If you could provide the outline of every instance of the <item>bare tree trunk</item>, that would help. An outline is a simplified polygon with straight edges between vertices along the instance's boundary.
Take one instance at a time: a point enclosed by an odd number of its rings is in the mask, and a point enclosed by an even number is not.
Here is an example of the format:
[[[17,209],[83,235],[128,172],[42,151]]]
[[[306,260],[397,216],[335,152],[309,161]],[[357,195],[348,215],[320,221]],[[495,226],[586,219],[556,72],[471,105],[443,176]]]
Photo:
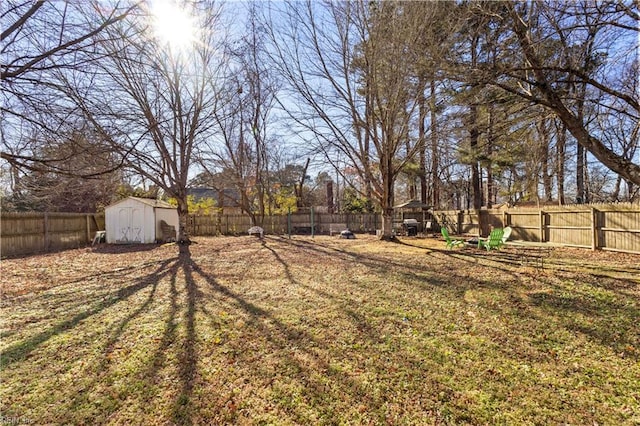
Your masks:
[[[329,180],[326,184],[326,191],[327,205],[329,215],[334,213],[334,201],[333,186],[333,182]]]
[[[306,162],[301,176],[298,185],[296,185],[296,203],[298,208],[304,207],[303,196],[303,189],[308,167],[310,162],[310,158],[308,158]]]
[[[556,153],[556,176],[557,182],[558,202],[561,206],[565,204],[565,192],[564,188],[565,174],[566,131],[566,126],[562,123],[558,129],[556,125],[557,136]]]
[[[474,153],[474,157],[471,165],[473,200],[473,208],[476,210],[480,210],[482,206],[482,201],[483,195],[481,186],[479,165]],[[469,116],[470,118],[470,127],[469,134],[471,151],[476,152],[478,145],[479,133],[477,119],[477,106],[473,104],[469,106],[470,112]]]
[[[487,156],[488,160],[486,168],[486,206],[489,210],[491,208],[494,200],[494,188],[493,179],[492,162],[494,139],[494,111],[493,107],[490,103],[487,107],[488,111],[487,146]]]
[[[383,223],[381,239],[388,241],[394,240],[393,229],[393,222],[394,212],[393,208],[394,200],[394,182],[392,158],[388,153],[384,153],[381,159],[383,167],[381,171],[384,176],[383,180],[384,184],[382,194],[382,221]]]
[[[177,201],[178,205],[177,208],[179,223],[179,228],[177,234],[177,242],[181,244],[188,244],[190,241],[188,227],[188,214],[189,216],[187,200],[186,201],[186,195],[182,197],[177,197]]]
[[[440,189],[439,172],[440,164],[438,152],[438,145],[437,118],[436,91],[435,80],[433,77],[430,82],[430,115],[431,149],[431,171],[432,199],[434,208],[438,208],[440,205]],[[426,200],[422,202],[426,204]]]
[[[426,169],[426,146],[424,146],[420,149],[419,156],[420,180],[420,199],[423,204],[428,204],[428,183]]]
[[[584,173],[584,203],[588,204],[592,201],[590,193],[590,187],[589,172],[586,154],[584,157],[584,163],[583,167]]]
[[[477,104],[475,99],[472,99],[469,108],[469,130],[470,150],[472,154],[471,175],[473,195],[473,208],[478,211],[482,208],[482,199],[483,198],[481,184],[480,171],[477,156],[477,152],[479,139],[478,118]],[[472,35],[470,50],[471,50],[471,64],[474,70],[477,65],[477,51],[479,40],[479,35]],[[471,90],[476,90],[477,86],[477,82],[473,82]],[[479,228],[482,229],[482,223]]]
[[[585,173],[584,168],[585,152],[583,146],[577,143],[576,158],[576,204],[583,204],[586,200],[585,196],[584,179]]]
[[[538,130],[541,137],[542,144],[541,149],[541,166],[545,201],[552,201],[552,172],[549,165],[549,153],[550,139],[549,122],[547,118],[541,120],[538,126]]]
[[[416,199],[417,195],[416,176],[415,172],[413,169],[406,173],[408,185],[409,195],[410,200]],[[409,154],[412,150],[411,144],[408,136],[405,143],[406,147],[407,157]],[[420,143],[420,141],[417,142]]]
[[[364,117],[365,121],[365,127],[361,129],[363,133],[362,137],[363,141],[362,160],[364,175],[364,183],[365,197],[367,201],[368,211],[370,214],[373,210],[373,206],[372,202],[373,194],[373,184],[370,171],[372,166],[370,153],[371,145],[371,140],[370,129],[375,127],[375,121],[373,118],[373,108],[374,103],[373,96],[373,92],[370,88],[369,75],[368,72],[365,86],[367,90],[365,96],[365,113]]]

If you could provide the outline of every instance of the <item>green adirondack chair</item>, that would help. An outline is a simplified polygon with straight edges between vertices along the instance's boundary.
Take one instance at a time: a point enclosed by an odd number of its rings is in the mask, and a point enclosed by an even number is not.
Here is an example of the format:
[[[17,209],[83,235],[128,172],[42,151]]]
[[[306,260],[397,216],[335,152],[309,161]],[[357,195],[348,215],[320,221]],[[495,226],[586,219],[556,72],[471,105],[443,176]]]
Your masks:
[[[487,240],[478,240],[478,248],[485,248],[488,252],[492,249],[499,249],[503,245],[506,240],[504,237],[505,229],[501,228],[494,228],[491,232]],[[509,235],[510,233],[510,227],[509,229]]]
[[[445,240],[447,249],[451,249],[454,247],[464,246],[465,244],[466,243],[462,240],[456,240],[451,238],[448,233],[447,229],[444,227],[441,228],[441,233],[443,237]]]

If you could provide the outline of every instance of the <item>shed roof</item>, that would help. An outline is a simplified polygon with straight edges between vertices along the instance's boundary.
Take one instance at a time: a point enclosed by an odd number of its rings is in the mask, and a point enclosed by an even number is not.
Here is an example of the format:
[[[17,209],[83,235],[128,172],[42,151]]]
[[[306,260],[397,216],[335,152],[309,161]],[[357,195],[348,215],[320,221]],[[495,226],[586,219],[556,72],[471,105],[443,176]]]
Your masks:
[[[155,208],[172,209],[176,209],[176,207],[164,201],[155,199],[135,197],[127,197],[112,204],[108,207],[118,204],[128,199],[132,199]]]
[[[411,209],[426,208],[430,208],[431,206],[427,204],[422,203],[421,201],[415,199],[392,207],[395,209]]]

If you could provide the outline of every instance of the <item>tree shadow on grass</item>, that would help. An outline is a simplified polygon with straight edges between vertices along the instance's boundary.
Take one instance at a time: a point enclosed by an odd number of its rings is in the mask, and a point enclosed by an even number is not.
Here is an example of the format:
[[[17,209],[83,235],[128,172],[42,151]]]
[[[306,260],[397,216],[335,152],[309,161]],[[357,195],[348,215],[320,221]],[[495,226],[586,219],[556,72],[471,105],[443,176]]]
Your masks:
[[[118,303],[126,300],[134,294],[143,289],[157,282],[157,276],[172,262],[172,258],[164,261],[158,266],[154,272],[144,277],[139,278],[136,283],[130,285],[119,289],[92,307],[85,310],[64,321],[60,322],[54,326],[31,337],[15,344],[9,347],[0,353],[0,366],[3,368],[15,362],[23,359],[45,342],[55,336],[72,329],[82,321],[90,317],[99,313],[105,309]]]
[[[178,373],[181,383],[180,388],[180,392],[173,404],[171,417],[174,422],[181,425],[193,425],[192,417],[193,405],[191,400],[193,392],[198,356],[196,348],[195,317],[196,305],[198,293],[196,284],[194,280],[193,272],[195,268],[191,255],[191,252],[188,245],[182,245],[180,251],[178,265],[178,269],[184,271],[186,296],[186,310],[184,315],[185,331],[185,339],[182,346],[182,350],[178,357]],[[175,299],[175,288],[171,290]],[[172,307],[172,311],[175,312],[175,302]]]
[[[637,330],[640,322],[640,309],[632,304],[631,300],[625,301],[614,298],[607,300],[597,300],[591,295],[577,292],[571,293],[564,291],[535,293],[529,296],[532,304],[548,311],[559,319],[566,329],[583,334],[598,343],[611,348],[616,354],[634,359],[640,359],[640,335]]]
[[[413,350],[405,350],[405,339],[415,342],[411,335],[411,319],[398,315],[402,309],[402,304],[397,305],[399,310],[375,312],[375,301],[361,301],[350,291],[340,291],[340,287],[332,287],[336,292],[327,287],[307,285],[295,278],[291,266],[281,256],[277,247],[267,247],[283,270],[290,284],[317,295],[320,299],[329,301],[332,308],[346,322],[347,332],[345,341],[337,342],[331,340],[323,341],[316,338],[307,339],[307,335],[292,336],[291,344],[326,367],[326,371],[332,371],[332,366],[325,360],[330,360],[339,365],[343,363],[354,366],[363,350],[371,352],[366,361],[355,368],[365,377],[364,382],[358,380],[359,373],[346,378],[342,375],[334,379],[340,388],[337,399],[352,398],[351,402],[354,407],[364,402],[367,410],[377,422],[389,421],[385,417],[388,407],[387,395],[371,395],[371,376],[376,376],[377,386],[399,393],[405,398],[407,393],[412,394],[414,403],[428,406],[431,413],[428,418],[440,421],[440,408],[447,402],[432,398],[432,394],[451,395],[455,393],[453,389],[434,375],[429,368],[424,368],[425,358],[432,356]],[[346,250],[338,250],[295,242],[298,247],[308,252],[310,257],[332,259],[361,263],[384,275],[389,262],[375,256],[364,255]],[[400,273],[415,280],[416,276],[411,266],[393,262],[396,266],[410,269]],[[446,283],[434,277],[428,277],[429,285],[445,288]],[[308,393],[322,386],[321,382],[315,383],[311,379],[306,387]],[[331,328],[331,324],[316,324],[318,317],[310,319],[317,326]],[[405,382],[402,390],[394,389],[394,383]],[[408,383],[403,381],[405,373],[412,376]],[[424,287],[416,290],[430,293],[430,287]],[[465,413],[465,408],[460,406],[459,411]],[[423,386],[429,389],[423,392]],[[318,352],[317,347],[323,348]]]
[[[436,271],[419,256],[406,262],[395,261],[386,256],[360,253],[342,248],[338,248],[308,241],[281,240],[287,243],[304,250],[323,255],[330,253],[340,259],[366,266],[382,274],[387,274],[392,266],[393,273],[410,280],[417,280],[429,285],[451,288],[463,292],[474,286],[490,286],[498,288],[504,288],[507,286],[500,280],[496,280],[487,282],[474,279],[473,271],[468,269],[462,270],[451,268],[445,273],[441,270]],[[466,262],[472,266],[480,266],[494,268],[503,276],[509,275],[513,279],[517,279],[515,272],[504,268],[507,264],[512,264],[511,260],[498,257],[488,259],[483,253],[470,253],[466,255],[455,256],[456,259]],[[450,256],[452,252],[447,250],[429,249],[400,242],[401,244],[424,251],[431,255],[435,253]]]
[[[469,264],[471,267],[478,266],[495,269],[503,278],[487,281],[479,281],[473,278],[473,273],[468,270],[460,274],[454,267],[450,269],[450,279],[442,279],[440,285],[444,287],[457,288],[459,296],[469,289],[493,287],[501,291],[511,302],[507,309],[512,309],[534,321],[542,319],[534,311],[540,307],[550,309],[550,313],[561,320],[560,324],[567,330],[581,333],[597,343],[609,347],[616,353],[626,357],[638,358],[640,355],[638,334],[635,330],[640,319],[640,311],[637,307],[637,298],[628,290],[631,282],[623,279],[599,276],[589,264],[581,277],[573,277],[569,272],[551,266],[552,276],[540,269],[521,269],[521,262],[517,255],[508,251],[452,250],[427,248],[402,242],[397,243],[426,251],[430,255],[444,255]],[[429,267],[418,262],[411,264],[403,264],[380,257],[351,252],[344,248],[337,248],[326,246],[316,242],[282,240],[301,249],[322,253],[333,252],[343,259],[359,262],[367,266],[383,270],[390,265],[408,278],[416,278],[416,272],[430,273]],[[591,292],[567,295],[563,293],[576,290],[565,287],[572,282],[579,286],[592,281],[597,286],[610,290],[616,295],[609,300],[595,300]],[[553,293],[535,292],[527,292],[526,287],[516,285],[525,275],[541,286],[553,289]],[[589,320],[577,322],[575,314],[579,314]],[[611,268],[619,272],[628,272],[628,268]],[[437,284],[435,277],[430,277],[427,282]]]
[[[157,249],[163,245],[161,244],[140,244],[137,243],[133,244],[101,244],[92,248],[93,252],[101,254],[115,254],[132,253],[152,251]]]
[[[280,357],[282,365],[293,366],[296,371],[303,371],[306,367],[300,363],[300,359],[296,357],[296,351],[303,352],[308,359],[312,359],[319,371],[324,371],[333,381],[341,383],[341,387],[351,389],[354,394],[365,396],[367,391],[362,385],[351,378],[334,371],[328,363],[328,356],[321,356],[322,350],[331,344],[312,335],[302,328],[285,323],[265,309],[245,299],[242,295],[219,283],[215,276],[193,262],[192,267],[193,275],[197,275],[216,294],[222,299],[235,306],[249,317],[248,326],[269,344],[270,352]],[[240,362],[248,356],[247,350],[244,346],[245,342],[240,339],[228,343],[233,346],[237,346],[237,350],[233,351],[234,362]],[[305,377],[304,387],[311,393],[313,389],[323,389],[324,385],[319,377]],[[183,367],[185,379],[194,377],[194,368],[190,368],[188,359],[187,366]],[[174,420],[184,424],[189,422],[188,418],[178,416],[183,412],[174,409]],[[182,395],[183,403],[189,397],[193,387],[185,383]],[[275,249],[268,248],[279,260],[287,272],[289,268]],[[263,376],[269,375],[267,368],[258,362],[252,369],[265,369]],[[292,285],[296,282],[290,272],[287,278]],[[186,353],[187,358],[195,362],[195,355]],[[297,415],[293,408],[290,415],[295,419]],[[313,394],[309,397],[320,398],[326,396]],[[272,386],[268,382],[264,386]],[[300,380],[294,377],[294,381]]]
[[[518,273],[528,275],[540,285],[553,291],[528,292],[524,299],[518,294],[512,291],[510,297],[514,300],[513,307],[520,307],[519,311],[535,320],[537,316],[530,308],[547,310],[548,314],[558,318],[562,327],[574,333],[580,333],[596,343],[608,347],[620,356],[635,359],[640,358],[640,336],[637,332],[637,325],[640,321],[640,312],[635,295],[630,289],[634,287],[632,280],[623,277],[635,268],[605,266],[604,271],[616,273],[617,277],[599,273],[601,267],[583,263],[571,265],[564,261],[554,262],[553,259],[545,261],[546,268],[536,268],[527,271],[519,270]],[[466,262],[476,257],[484,257],[502,270],[502,265],[518,267],[522,266],[521,259],[518,255],[507,250],[487,253],[479,253],[464,250],[455,252],[453,256]],[[598,298],[596,288],[608,289],[610,297]],[[579,290],[583,285],[593,289],[593,292]],[[485,261],[483,266],[489,266]]]
[[[177,369],[178,386],[177,395],[171,404],[168,415],[172,424],[193,425],[193,404],[191,400],[196,376],[197,360],[195,316],[198,291],[193,276],[193,263],[189,246],[180,246],[179,256],[166,261],[152,274],[144,278],[151,286],[150,293],[140,305],[119,321],[104,344],[104,357],[96,371],[107,371],[109,367],[110,353],[129,324],[143,313],[154,301],[158,284],[164,280],[168,289],[168,311],[164,323],[164,330],[146,368],[139,375],[146,380],[147,394],[142,396],[139,402],[141,405],[153,403],[152,396],[160,370],[167,367],[167,356],[173,349],[176,353],[175,365]],[[90,392],[76,396],[70,409],[86,405]],[[185,305],[181,304],[179,297],[181,290],[177,285],[184,277]],[[178,327],[184,327],[185,332],[184,337],[178,338]],[[94,387],[101,376],[95,376]],[[182,311],[183,318],[178,318]],[[92,385],[85,385],[86,390]],[[138,380],[132,376],[131,380]]]

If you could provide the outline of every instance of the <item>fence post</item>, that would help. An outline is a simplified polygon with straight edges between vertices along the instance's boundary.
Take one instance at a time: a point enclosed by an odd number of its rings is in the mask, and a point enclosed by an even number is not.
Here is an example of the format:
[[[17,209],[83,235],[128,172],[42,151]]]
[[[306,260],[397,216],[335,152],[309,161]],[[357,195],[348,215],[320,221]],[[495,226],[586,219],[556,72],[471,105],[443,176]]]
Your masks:
[[[43,251],[48,251],[50,243],[49,240],[49,221],[48,212],[44,212],[43,219],[44,234],[43,238],[44,244]]]
[[[86,214],[85,219],[86,217],[86,229],[87,245],[91,240],[92,242],[91,235],[91,229],[90,222],[89,218],[90,214]]]
[[[591,248],[594,252],[598,247],[598,238],[597,215],[597,211],[594,206],[591,209],[591,232],[592,236],[591,240]]]
[[[544,214],[543,210],[539,210],[539,242],[545,242],[546,238],[545,239],[544,226]]]
[[[314,209],[315,208],[311,207],[310,214],[311,233],[311,237],[314,238],[314,232],[315,228],[314,219]]]

